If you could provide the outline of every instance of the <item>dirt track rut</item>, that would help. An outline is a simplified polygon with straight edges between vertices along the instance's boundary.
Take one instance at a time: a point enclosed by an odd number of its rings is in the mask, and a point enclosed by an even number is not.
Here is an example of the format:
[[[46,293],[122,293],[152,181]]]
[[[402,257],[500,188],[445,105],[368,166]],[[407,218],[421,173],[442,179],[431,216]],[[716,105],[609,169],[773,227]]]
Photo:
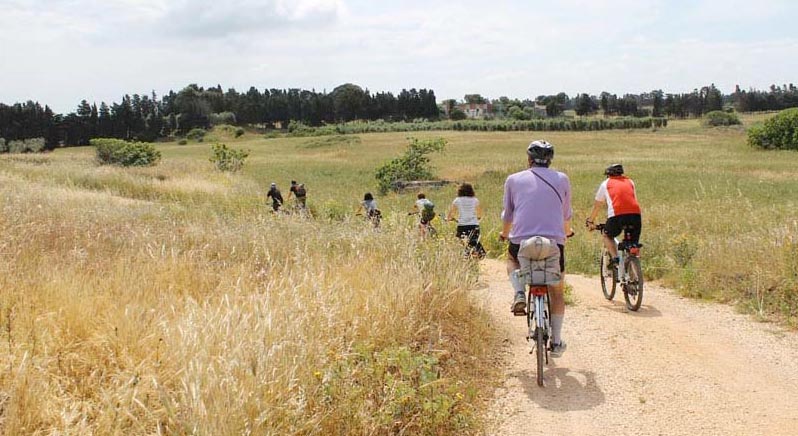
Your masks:
[[[568,345],[567,352],[548,366],[544,373],[546,387],[536,386],[533,356],[525,339],[525,318],[512,316],[509,311],[511,294],[503,263],[491,259],[483,264],[482,286],[476,295],[490,313],[505,342],[505,381],[497,388],[490,412],[489,434],[508,435],[798,435],[798,335],[766,323],[758,323],[726,306],[699,302],[679,297],[673,291],[648,285],[640,312],[627,312],[620,292],[612,303],[604,299],[597,279],[568,275],[567,280],[574,288],[577,303],[567,308],[563,336]]]

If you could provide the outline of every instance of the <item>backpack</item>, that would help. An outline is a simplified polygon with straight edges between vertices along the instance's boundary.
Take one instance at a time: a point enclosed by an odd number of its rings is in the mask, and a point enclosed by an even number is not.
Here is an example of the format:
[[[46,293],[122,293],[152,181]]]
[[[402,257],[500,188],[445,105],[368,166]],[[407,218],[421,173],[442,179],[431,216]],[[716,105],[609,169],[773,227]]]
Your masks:
[[[299,197],[305,197],[306,195],[306,189],[303,187],[305,186],[298,186],[295,191],[296,196]]]
[[[434,210],[434,204],[429,200],[423,203],[423,207],[421,211],[421,217],[423,221],[428,222],[435,218],[436,214]]]

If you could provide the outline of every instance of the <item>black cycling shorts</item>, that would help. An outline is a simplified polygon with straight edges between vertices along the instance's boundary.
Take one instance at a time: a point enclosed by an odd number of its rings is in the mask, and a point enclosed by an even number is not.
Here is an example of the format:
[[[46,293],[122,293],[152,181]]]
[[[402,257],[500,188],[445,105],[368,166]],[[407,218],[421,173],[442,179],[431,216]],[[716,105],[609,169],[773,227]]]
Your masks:
[[[621,234],[624,230],[626,228],[629,233],[633,243],[638,243],[639,241],[642,226],[640,214],[626,214],[624,215],[619,215],[609,218],[605,224],[604,233],[608,235],[609,237],[614,238]]]
[[[520,244],[515,244],[510,242],[508,249],[508,253],[514,261],[518,262],[518,253],[520,249]],[[560,265],[560,272],[563,273],[565,272],[565,259],[564,246],[558,243],[557,245],[560,251],[560,257],[559,261]]]

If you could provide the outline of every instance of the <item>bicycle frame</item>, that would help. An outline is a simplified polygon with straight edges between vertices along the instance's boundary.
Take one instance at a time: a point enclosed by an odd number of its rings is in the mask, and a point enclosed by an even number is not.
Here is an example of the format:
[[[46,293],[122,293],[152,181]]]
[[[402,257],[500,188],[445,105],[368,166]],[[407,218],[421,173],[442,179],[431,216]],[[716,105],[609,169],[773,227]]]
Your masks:
[[[548,341],[549,325],[550,321],[549,317],[550,311],[550,301],[548,293],[548,286],[536,286],[530,285],[528,292],[528,307],[533,309],[529,314],[528,327],[529,329],[528,340],[533,340],[535,331],[538,327],[543,330],[546,341]]]

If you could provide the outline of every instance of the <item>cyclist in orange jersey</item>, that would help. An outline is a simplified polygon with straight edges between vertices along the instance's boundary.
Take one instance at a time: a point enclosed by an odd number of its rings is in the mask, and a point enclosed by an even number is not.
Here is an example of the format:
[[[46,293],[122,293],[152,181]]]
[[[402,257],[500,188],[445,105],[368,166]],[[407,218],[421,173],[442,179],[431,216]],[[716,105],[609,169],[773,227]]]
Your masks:
[[[586,221],[586,226],[592,230],[595,229],[595,220],[601,208],[606,204],[608,218],[604,230],[604,242],[611,255],[614,262],[618,259],[617,245],[614,239],[626,228],[628,229],[633,243],[638,243],[642,228],[641,217],[641,209],[637,199],[634,182],[624,175],[624,167],[620,164],[612,164],[604,170],[607,178],[600,186],[596,194],[593,208],[589,217]]]

